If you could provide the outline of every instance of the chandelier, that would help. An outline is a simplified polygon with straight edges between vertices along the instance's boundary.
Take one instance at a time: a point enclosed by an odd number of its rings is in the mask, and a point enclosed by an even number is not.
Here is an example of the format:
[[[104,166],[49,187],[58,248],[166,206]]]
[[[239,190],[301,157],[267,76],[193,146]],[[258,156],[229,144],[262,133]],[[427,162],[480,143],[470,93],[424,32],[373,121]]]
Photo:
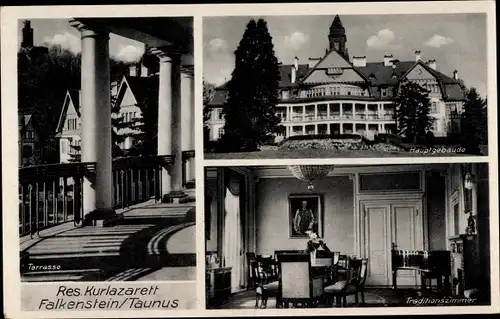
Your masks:
[[[320,179],[328,175],[329,172],[333,171],[334,167],[333,165],[291,165],[287,167],[293,176],[300,180],[308,182],[308,190],[313,190],[314,186],[312,182],[314,180]]]

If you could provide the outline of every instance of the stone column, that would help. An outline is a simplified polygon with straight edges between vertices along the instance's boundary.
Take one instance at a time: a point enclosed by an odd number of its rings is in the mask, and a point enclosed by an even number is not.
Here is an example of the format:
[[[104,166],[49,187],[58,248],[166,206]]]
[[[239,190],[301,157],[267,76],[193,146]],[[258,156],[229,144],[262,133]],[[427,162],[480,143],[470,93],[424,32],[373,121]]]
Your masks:
[[[172,58],[162,51],[158,50],[153,52],[159,57],[159,82],[158,105],[158,123],[157,146],[157,155],[172,155],[172,145],[171,141],[172,133],[172,105],[173,101],[172,94]],[[171,191],[171,176],[170,167],[163,167],[161,174],[161,192],[162,198]]]
[[[165,50],[160,48],[152,51],[159,57],[160,61],[158,117],[158,155],[174,155],[174,162],[171,166],[162,168],[162,182],[161,189],[163,202],[179,202],[180,199],[188,196],[182,190],[182,123],[181,100],[181,87],[180,52],[170,49]]]
[[[341,103],[339,103],[339,119],[342,119],[343,115],[343,104]]]
[[[94,225],[103,226],[116,217],[113,207],[112,162],[111,118],[110,95],[109,36],[108,32],[94,29],[75,20],[70,20],[70,25],[80,30],[82,45],[81,70],[81,156],[82,162],[96,162],[95,176],[86,176],[83,185],[83,209],[85,217],[85,223]]]
[[[181,103],[182,115],[181,113],[182,121],[181,131],[182,143],[182,150],[187,151],[194,151],[195,147],[194,142],[194,89],[193,72],[191,68],[183,68],[181,75]],[[195,179],[195,165],[194,158],[190,158],[186,161],[185,168],[185,173],[186,183]]]

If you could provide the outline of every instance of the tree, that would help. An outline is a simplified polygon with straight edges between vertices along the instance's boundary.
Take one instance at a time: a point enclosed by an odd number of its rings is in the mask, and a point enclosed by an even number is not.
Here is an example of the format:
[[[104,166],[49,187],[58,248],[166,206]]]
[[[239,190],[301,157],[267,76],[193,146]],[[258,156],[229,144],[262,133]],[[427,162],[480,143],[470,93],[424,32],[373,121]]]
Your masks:
[[[430,104],[429,91],[415,82],[405,80],[399,87],[399,90],[395,100],[396,110],[396,118],[398,134],[404,136],[416,144],[420,137],[425,137],[427,132],[433,123],[433,118],[429,116],[430,110]]]
[[[469,153],[479,153],[479,145],[488,143],[487,105],[487,100],[481,98],[475,88],[471,88],[467,91],[463,108],[463,112],[461,115],[461,129],[463,136],[463,145]]]
[[[206,145],[209,141],[210,127],[209,129],[207,122],[210,118],[210,109],[208,106],[215,93],[215,85],[204,80],[203,81],[203,131],[204,143],[205,147]]]
[[[223,114],[225,118],[224,134],[220,141],[223,148],[228,151],[248,151],[255,150],[274,134],[280,131],[280,119],[276,114],[276,106],[278,102],[278,92],[280,76],[277,59],[275,55],[272,38],[269,34],[266,21],[262,19],[256,21],[252,19],[247,25],[246,29],[235,53],[235,67],[233,71],[231,80],[227,83],[228,99],[223,108]]]

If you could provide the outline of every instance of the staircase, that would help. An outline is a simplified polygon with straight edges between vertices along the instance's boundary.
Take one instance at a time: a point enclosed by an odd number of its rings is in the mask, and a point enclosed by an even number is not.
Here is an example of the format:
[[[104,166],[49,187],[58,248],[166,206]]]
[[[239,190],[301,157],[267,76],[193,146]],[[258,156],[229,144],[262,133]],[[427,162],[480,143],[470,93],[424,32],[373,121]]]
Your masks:
[[[124,217],[115,227],[92,227],[72,228],[44,238],[21,252],[21,277],[23,282],[73,281],[97,281],[106,280],[126,271],[131,273],[126,276],[118,276],[115,280],[132,280],[136,277],[148,271],[175,264],[175,262],[165,249],[157,247],[164,247],[169,237],[186,227],[194,225],[194,189],[187,191],[190,202],[179,204],[156,204],[132,209],[124,213]],[[133,269],[144,269],[139,272]]]

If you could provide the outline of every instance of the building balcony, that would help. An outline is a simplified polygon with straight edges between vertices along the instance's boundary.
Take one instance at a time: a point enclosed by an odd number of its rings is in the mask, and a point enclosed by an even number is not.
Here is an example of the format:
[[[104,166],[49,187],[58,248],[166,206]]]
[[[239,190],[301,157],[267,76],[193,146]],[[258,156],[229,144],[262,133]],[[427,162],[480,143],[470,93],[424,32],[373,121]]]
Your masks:
[[[313,115],[300,116],[296,115],[293,116],[289,119],[291,120],[283,119],[284,124],[285,123],[313,122],[316,121],[331,121],[329,120],[338,121],[344,121],[348,120],[355,121],[394,121],[394,114],[384,114],[386,115],[378,114],[360,114],[344,113],[341,115],[338,113],[330,114],[318,114],[317,116]]]

